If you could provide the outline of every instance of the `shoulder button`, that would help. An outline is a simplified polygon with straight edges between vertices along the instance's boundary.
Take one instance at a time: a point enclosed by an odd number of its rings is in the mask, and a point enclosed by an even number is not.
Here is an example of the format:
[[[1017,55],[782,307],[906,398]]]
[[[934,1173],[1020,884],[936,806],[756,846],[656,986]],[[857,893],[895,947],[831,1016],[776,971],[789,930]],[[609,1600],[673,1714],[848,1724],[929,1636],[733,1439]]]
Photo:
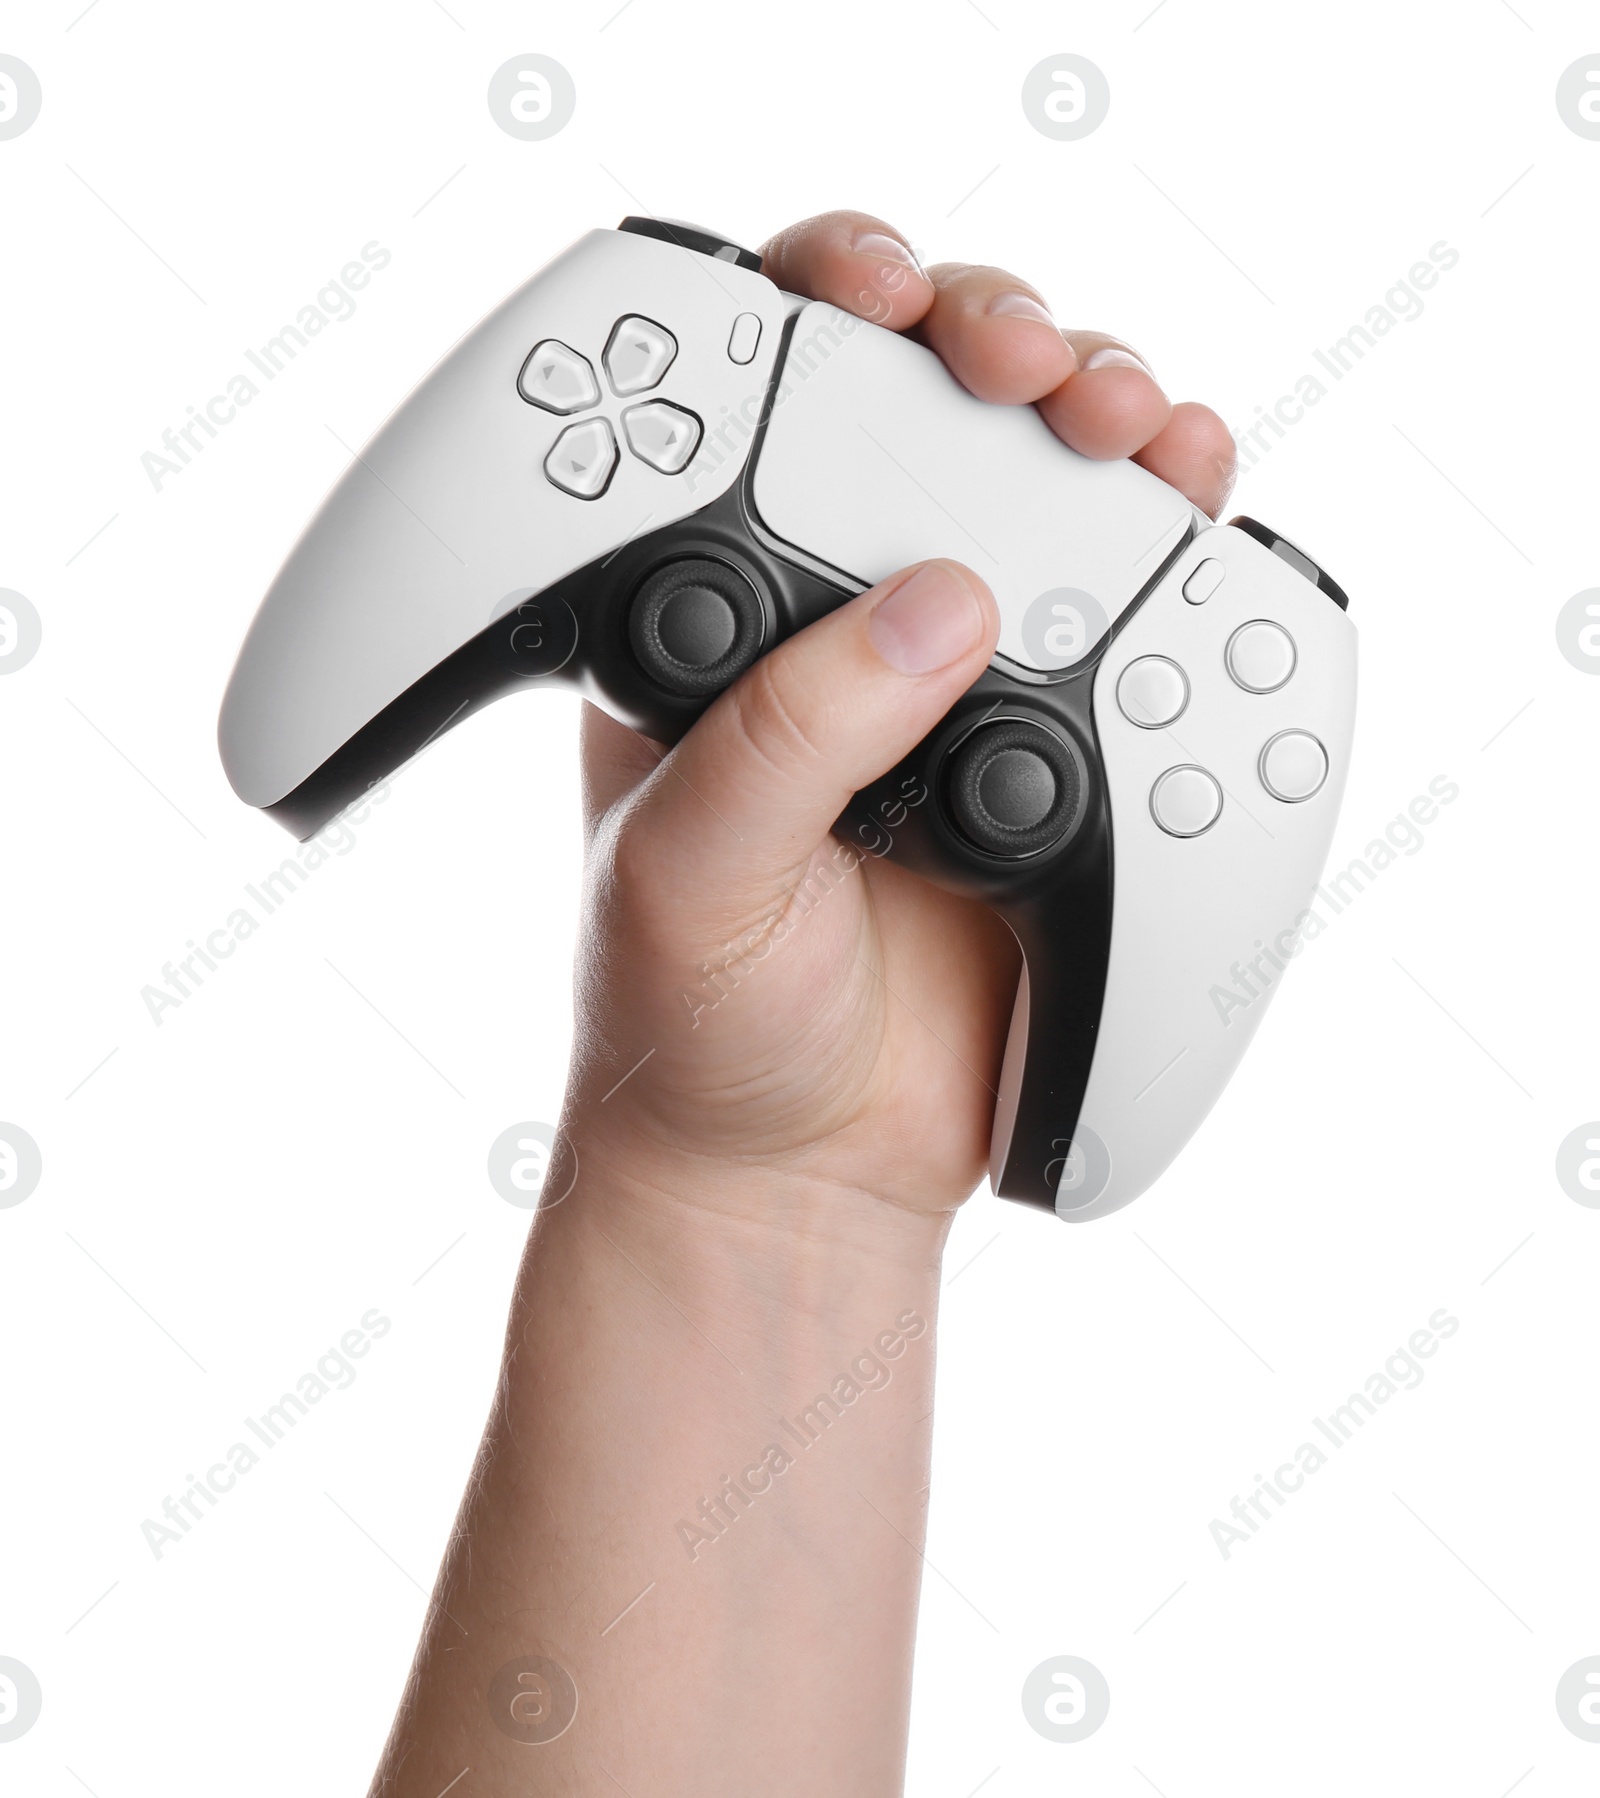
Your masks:
[[[619,230],[663,241],[756,272],[760,271],[762,264],[758,254],[714,232],[686,221],[629,215],[620,222]]]

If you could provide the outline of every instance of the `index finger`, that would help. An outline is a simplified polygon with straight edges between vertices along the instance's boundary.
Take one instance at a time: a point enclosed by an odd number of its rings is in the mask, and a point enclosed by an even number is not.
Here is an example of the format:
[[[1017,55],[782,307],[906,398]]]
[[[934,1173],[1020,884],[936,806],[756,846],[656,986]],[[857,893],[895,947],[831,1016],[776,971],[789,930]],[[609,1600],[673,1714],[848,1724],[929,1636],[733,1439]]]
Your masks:
[[[920,321],[932,305],[936,291],[903,237],[885,222],[859,211],[834,211],[805,220],[780,232],[762,246],[763,272],[786,292],[832,304],[890,330],[903,331]]]

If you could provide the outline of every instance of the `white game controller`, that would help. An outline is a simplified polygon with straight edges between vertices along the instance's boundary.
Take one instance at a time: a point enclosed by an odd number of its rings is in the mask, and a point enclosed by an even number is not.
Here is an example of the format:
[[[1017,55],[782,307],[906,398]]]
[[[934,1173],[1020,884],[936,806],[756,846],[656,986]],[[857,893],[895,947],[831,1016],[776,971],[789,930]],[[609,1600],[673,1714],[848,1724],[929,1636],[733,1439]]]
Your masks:
[[[1330,845],[1349,759],[1356,693],[1356,639],[1341,591],[1298,548],[1247,518],[1216,527],[1179,494],[1131,462],[1090,462],[1059,442],[1033,408],[981,404],[924,348],[836,309],[781,293],[749,251],[693,226],[631,218],[588,234],[511,296],[438,365],[354,461],[292,552],[251,625],[222,707],[219,745],[234,790],[304,838],[460,718],[507,691],[551,678],[574,684],[624,722],[670,742],[767,648],[908,562],[946,555],[976,568],[997,594],[1004,626],[992,666],[910,758],[855,800],[838,828],[859,845],[991,903],[1017,934],[1025,959],[993,1129],[994,1190],[1079,1221],[1121,1208],[1159,1176],[1219,1097],[1275,990]]]

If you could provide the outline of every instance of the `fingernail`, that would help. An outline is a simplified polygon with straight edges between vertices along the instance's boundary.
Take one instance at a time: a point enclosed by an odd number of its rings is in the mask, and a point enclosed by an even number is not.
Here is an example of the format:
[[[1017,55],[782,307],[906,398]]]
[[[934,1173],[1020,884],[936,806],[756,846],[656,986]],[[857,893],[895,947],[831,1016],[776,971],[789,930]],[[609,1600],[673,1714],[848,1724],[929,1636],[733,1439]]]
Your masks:
[[[1033,296],[1017,291],[1008,291],[997,295],[991,299],[986,309],[988,316],[1013,317],[1041,323],[1055,329],[1053,316],[1045,305]]]
[[[946,667],[971,651],[981,637],[985,620],[976,592],[950,565],[932,561],[919,568],[875,607],[868,622],[868,633],[878,653],[888,665],[907,675],[922,675]]]
[[[853,240],[852,247],[855,252],[876,258],[895,262],[920,272],[920,267],[912,251],[903,243],[882,232],[867,231],[859,234]]]
[[[1083,364],[1085,371],[1103,368],[1119,367],[1132,368],[1150,375],[1150,369],[1139,357],[1123,349],[1112,347],[1104,347],[1091,354]]]

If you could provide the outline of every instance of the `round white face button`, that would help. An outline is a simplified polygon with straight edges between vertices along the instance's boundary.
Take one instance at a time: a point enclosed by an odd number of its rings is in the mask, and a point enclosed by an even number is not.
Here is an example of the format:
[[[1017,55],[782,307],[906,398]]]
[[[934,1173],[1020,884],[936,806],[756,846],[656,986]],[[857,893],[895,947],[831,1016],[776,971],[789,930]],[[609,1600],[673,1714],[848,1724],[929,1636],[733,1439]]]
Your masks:
[[[653,401],[629,409],[623,416],[624,433],[632,453],[663,474],[676,474],[686,467],[698,446],[701,433],[700,420],[692,414],[665,401]]]
[[[550,481],[567,493],[582,499],[595,499],[605,491],[618,460],[618,449],[610,425],[604,419],[591,419],[567,427],[560,435],[545,460],[544,469]]]
[[[1295,645],[1288,632],[1271,621],[1255,620],[1240,627],[1231,635],[1226,650],[1226,666],[1235,683],[1246,691],[1259,694],[1276,691],[1286,684],[1295,670],[1297,657]]]
[[[1144,656],[1128,664],[1118,680],[1116,694],[1119,707],[1128,720],[1141,728],[1154,729],[1168,725],[1180,716],[1188,703],[1189,688],[1186,676],[1177,664],[1161,656]]]
[[[677,341],[665,328],[640,316],[626,316],[615,325],[602,359],[614,392],[623,397],[652,389],[660,383],[677,354]]]
[[[1267,791],[1278,800],[1293,803],[1308,799],[1321,789],[1327,776],[1329,764],[1325,748],[1316,737],[1304,731],[1290,730],[1278,734],[1265,745],[1259,760],[1260,778]]]
[[[1173,836],[1187,838],[1199,836],[1212,827],[1222,812],[1223,791],[1213,776],[1198,766],[1187,765],[1168,770],[1158,778],[1152,790],[1150,801],[1152,814],[1162,830]]]
[[[583,356],[557,340],[544,340],[530,353],[519,375],[518,388],[524,400],[562,416],[598,403],[601,394],[592,367]]]

